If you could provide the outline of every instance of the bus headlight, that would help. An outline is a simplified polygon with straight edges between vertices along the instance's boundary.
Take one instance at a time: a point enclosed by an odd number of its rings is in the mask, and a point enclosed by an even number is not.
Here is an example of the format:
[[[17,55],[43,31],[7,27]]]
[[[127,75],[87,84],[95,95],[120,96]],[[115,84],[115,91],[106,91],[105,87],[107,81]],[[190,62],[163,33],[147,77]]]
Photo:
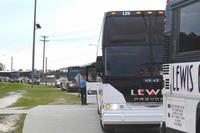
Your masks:
[[[67,84],[70,86],[68,87],[73,87],[75,85],[72,83]]]
[[[111,107],[111,105],[107,103],[106,105],[105,103],[105,107],[108,111]]]
[[[124,105],[120,104],[112,104],[106,103],[104,106],[106,110],[117,110],[125,108],[124,107]]]

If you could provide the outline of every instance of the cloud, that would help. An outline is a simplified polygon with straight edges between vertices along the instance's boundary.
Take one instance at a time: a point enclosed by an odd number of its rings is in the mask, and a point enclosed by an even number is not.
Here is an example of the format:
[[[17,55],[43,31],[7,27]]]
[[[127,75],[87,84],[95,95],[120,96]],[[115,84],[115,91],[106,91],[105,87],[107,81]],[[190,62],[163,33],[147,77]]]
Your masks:
[[[40,69],[42,68],[42,48],[43,44],[39,41],[41,35],[45,35],[49,36],[50,42],[47,43],[47,49],[46,54],[48,58],[48,66],[52,69],[56,69],[61,67],[73,65],[84,64],[95,60],[96,51],[96,47],[87,45],[91,43],[96,44],[98,40],[100,30],[102,23],[104,12],[108,11],[117,10],[144,10],[165,9],[165,0],[63,0],[55,1],[43,0],[38,2],[37,9],[37,21],[42,27],[42,29],[36,31],[36,45],[35,64],[35,68]],[[0,33],[1,37],[0,43],[1,47],[0,52],[3,51],[9,54],[14,56],[14,69],[31,69],[32,61],[32,41],[33,19],[33,2],[22,0],[24,1],[12,0],[8,0],[3,2],[0,2],[0,6],[2,10],[0,14],[3,19],[1,23],[0,29],[1,29]]]
[[[76,46],[72,47],[65,47],[67,48],[59,47],[52,47],[48,48],[47,54],[48,60],[48,67],[51,68],[58,68],[56,69],[63,67],[74,65],[80,65],[92,62],[94,62],[96,58],[95,56],[96,54],[96,48],[95,46],[91,46],[87,45],[88,46],[80,46],[77,48]],[[60,52],[55,52],[58,51]]]

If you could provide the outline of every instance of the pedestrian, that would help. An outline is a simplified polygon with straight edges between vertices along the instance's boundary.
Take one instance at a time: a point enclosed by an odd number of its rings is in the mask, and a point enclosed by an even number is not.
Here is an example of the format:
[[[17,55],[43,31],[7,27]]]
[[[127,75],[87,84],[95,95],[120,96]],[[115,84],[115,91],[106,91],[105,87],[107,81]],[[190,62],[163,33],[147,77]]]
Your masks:
[[[81,97],[81,103],[82,105],[86,105],[86,84],[85,77],[82,78],[84,79],[80,79],[80,84],[79,82],[80,87]]]
[[[97,82],[101,82],[102,81],[101,77],[101,74],[98,73],[96,79]]]

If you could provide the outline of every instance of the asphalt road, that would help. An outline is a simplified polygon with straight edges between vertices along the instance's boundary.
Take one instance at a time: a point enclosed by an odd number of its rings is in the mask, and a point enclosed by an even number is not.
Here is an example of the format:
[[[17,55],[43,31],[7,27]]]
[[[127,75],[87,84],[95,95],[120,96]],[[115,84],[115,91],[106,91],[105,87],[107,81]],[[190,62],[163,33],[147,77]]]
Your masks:
[[[100,126],[99,121],[99,117],[96,110],[96,105],[78,106],[80,105],[48,105],[46,106],[39,106],[30,110],[26,118],[24,127],[23,132],[24,133],[103,133]],[[135,130],[131,129],[124,128],[126,129],[117,129],[116,132],[119,133],[157,133],[158,129],[153,128],[151,129],[144,129],[143,127],[143,130],[139,129]]]

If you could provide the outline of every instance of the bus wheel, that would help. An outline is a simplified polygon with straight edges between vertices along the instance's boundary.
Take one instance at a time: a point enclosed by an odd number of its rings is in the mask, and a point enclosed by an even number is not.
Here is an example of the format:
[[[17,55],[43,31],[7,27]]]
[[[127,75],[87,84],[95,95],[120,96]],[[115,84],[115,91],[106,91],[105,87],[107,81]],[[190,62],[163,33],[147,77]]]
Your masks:
[[[97,109],[98,116],[99,115],[101,115],[98,103],[97,96],[96,97]]]
[[[200,119],[199,119],[196,126],[197,126],[197,132],[195,133],[200,133],[200,126],[199,128],[200,124]]]
[[[102,124],[102,121],[100,117],[100,124],[103,132],[106,133],[114,133],[114,128],[110,127],[106,127],[108,126]]]
[[[166,126],[165,122],[162,122],[161,126],[160,127],[160,133],[166,133]]]
[[[196,115],[196,133],[200,133],[200,101],[197,106]]]

